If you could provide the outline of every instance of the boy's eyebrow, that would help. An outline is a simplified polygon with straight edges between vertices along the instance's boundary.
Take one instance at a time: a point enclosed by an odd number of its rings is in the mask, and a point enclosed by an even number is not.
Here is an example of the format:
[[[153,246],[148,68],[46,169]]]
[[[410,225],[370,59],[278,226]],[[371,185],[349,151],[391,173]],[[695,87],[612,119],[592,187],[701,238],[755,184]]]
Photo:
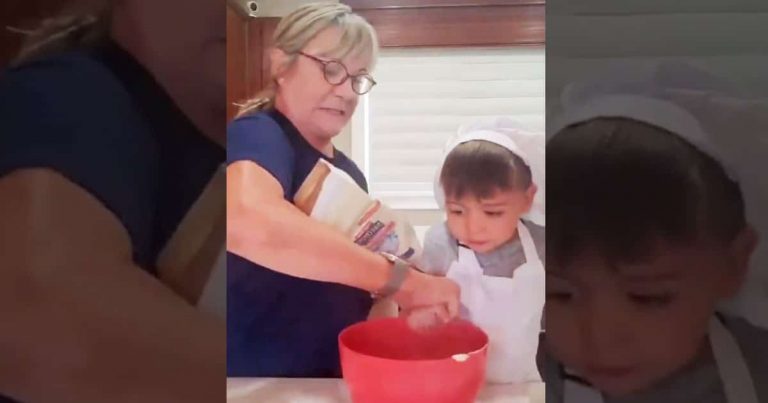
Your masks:
[[[482,207],[483,206],[490,207],[499,207],[504,206],[508,204],[508,202],[504,201],[501,201],[497,202],[481,202]]]
[[[643,273],[626,273],[626,270],[619,273],[624,279],[632,281],[644,281],[650,282],[654,281],[675,280],[679,279],[682,274],[678,271],[672,271],[651,273],[647,272]],[[562,281],[572,282],[573,280],[567,277],[565,274],[550,270],[546,270],[545,275]]]
[[[459,206],[463,208],[466,206],[458,200],[454,199],[447,199],[446,201],[446,205],[449,204],[451,204]]]

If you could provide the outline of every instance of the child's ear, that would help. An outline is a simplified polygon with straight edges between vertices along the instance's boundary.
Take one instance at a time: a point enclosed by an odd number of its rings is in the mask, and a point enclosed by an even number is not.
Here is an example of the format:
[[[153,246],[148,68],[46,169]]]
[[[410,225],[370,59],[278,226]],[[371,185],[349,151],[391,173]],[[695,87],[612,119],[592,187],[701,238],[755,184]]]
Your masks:
[[[753,227],[748,225],[738,234],[729,247],[731,258],[733,263],[732,274],[728,276],[727,293],[727,297],[732,297],[739,291],[748,273],[750,260],[757,246],[760,237]]]

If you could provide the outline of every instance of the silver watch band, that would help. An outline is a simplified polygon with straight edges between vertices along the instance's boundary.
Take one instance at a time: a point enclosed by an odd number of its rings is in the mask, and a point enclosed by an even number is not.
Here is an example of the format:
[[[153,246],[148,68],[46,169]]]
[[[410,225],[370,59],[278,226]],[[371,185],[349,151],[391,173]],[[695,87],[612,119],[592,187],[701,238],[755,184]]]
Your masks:
[[[407,276],[411,268],[410,264],[406,261],[392,254],[381,252],[380,254],[388,260],[393,265],[387,283],[379,290],[373,293],[374,298],[385,298],[395,294],[399,291]]]

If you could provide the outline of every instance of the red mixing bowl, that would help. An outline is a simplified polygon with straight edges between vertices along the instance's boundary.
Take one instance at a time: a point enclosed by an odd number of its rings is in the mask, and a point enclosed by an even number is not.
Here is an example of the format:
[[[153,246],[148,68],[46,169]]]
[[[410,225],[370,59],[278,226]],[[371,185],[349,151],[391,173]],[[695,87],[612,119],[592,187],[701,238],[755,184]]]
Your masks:
[[[484,382],[487,355],[488,337],[484,332],[467,321],[457,320],[443,326],[424,331],[413,331],[403,319],[387,318],[363,322],[350,326],[340,334],[339,341],[343,376],[354,403],[470,403],[474,402]]]

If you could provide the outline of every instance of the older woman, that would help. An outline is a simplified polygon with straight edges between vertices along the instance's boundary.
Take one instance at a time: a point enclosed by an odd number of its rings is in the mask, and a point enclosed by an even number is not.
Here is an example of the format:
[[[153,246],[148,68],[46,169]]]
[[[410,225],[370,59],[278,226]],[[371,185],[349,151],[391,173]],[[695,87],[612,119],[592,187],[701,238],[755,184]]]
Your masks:
[[[343,328],[366,318],[372,306],[371,293],[393,297],[404,308],[428,306],[442,309],[445,320],[457,315],[458,287],[448,279],[428,276],[415,270],[402,261],[392,261],[355,244],[341,234],[301,213],[291,202],[296,191],[317,161],[322,158],[350,174],[362,189],[368,188],[363,174],[350,159],[334,147],[331,141],[349,121],[360,97],[376,84],[370,73],[376,58],[378,42],[371,26],[347,6],[333,3],[316,3],[301,7],[283,19],[276,29],[274,47],[269,53],[272,79],[268,88],[247,105],[239,118],[228,128],[227,212],[228,217],[228,375],[233,376],[331,377],[340,375],[336,337]]]

